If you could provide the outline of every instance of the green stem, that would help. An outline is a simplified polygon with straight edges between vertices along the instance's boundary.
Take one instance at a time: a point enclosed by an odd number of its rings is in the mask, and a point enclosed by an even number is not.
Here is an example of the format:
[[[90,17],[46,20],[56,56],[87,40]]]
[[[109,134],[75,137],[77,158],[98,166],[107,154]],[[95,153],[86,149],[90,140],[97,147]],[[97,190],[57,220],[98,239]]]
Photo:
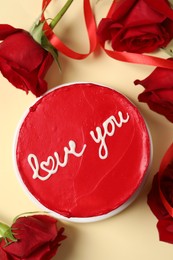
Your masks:
[[[48,214],[48,212],[44,211],[32,211],[34,212],[30,212],[22,213],[18,215],[13,219],[13,223],[15,223],[17,219],[23,216],[29,216],[27,215],[31,216],[29,215],[42,214]]]
[[[50,24],[50,27],[53,29],[65,13],[70,6],[72,4],[73,0],[67,0],[67,2],[66,3],[60,11],[54,18]]]

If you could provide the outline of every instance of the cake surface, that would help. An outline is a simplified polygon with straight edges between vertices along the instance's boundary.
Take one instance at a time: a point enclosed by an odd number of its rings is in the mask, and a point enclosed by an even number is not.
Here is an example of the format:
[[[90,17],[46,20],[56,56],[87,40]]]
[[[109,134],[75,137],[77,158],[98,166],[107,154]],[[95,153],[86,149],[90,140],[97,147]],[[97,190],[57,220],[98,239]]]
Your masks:
[[[15,158],[19,177],[29,193],[34,198],[45,207],[50,210],[67,218],[90,218],[104,215],[117,209],[129,201],[139,188],[144,180],[151,160],[150,137],[145,122],[138,110],[126,97],[112,89],[92,83],[74,83],[58,87],[47,93],[42,97],[30,108],[21,124],[17,134],[15,149]]]

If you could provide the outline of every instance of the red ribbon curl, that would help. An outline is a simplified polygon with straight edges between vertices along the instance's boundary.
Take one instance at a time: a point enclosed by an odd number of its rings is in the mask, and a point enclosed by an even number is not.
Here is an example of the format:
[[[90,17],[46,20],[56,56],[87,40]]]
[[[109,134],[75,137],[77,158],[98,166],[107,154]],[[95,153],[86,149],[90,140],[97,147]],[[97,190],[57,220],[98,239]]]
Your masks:
[[[42,15],[42,21],[45,21],[44,29],[47,37],[50,42],[54,47],[55,48],[62,53],[67,56],[74,59],[83,59],[90,55],[95,50],[97,45],[96,26],[95,20],[93,14],[89,0],[84,0],[84,14],[87,31],[90,45],[89,52],[85,54],[79,53],[74,51],[65,45],[58,37],[53,31],[47,22],[44,16],[44,11],[51,1],[52,0],[43,0],[42,5],[43,14]]]

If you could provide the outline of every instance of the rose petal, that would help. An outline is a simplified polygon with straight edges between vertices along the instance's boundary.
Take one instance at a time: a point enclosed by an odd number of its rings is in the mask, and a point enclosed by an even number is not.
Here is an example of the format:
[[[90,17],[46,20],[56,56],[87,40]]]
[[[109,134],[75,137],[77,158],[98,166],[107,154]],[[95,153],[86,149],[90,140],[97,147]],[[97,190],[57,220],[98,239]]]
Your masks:
[[[149,0],[145,0],[146,4],[152,8],[158,11],[159,12],[172,20],[173,20],[173,11],[170,7],[169,1],[161,0],[156,0],[158,1],[152,0],[153,1]]]
[[[112,48],[117,50],[118,51],[123,51],[125,50],[129,52],[143,53],[144,52],[151,52],[160,47],[166,46],[170,40],[170,36],[169,35],[161,25],[153,25],[147,26],[149,25],[143,25],[139,26],[138,31],[135,26],[129,30],[125,29],[120,31],[116,33],[115,33],[114,29],[111,33],[112,35]],[[115,27],[115,25],[114,24],[111,28]]]
[[[149,108],[155,112],[156,112],[164,116],[171,122],[173,122],[173,102],[165,100],[158,96],[157,93],[151,92],[152,93],[146,92],[145,91],[137,97],[140,102],[144,102],[148,104]]]
[[[151,8],[151,5],[146,4],[145,0],[137,0],[134,6],[127,10],[129,10],[128,16],[126,13],[126,19],[124,19],[124,26],[128,28],[131,27],[142,25],[150,25],[158,23],[160,24],[161,23],[166,19],[166,17],[164,13],[159,13],[156,8],[156,10]],[[116,21],[116,16],[115,19]]]
[[[45,74],[53,62],[53,58],[51,54],[42,49],[42,47],[33,41],[33,40],[28,34],[24,33],[24,39],[27,39],[32,44],[28,45],[26,49],[21,51],[24,54],[20,54],[21,57],[18,57],[18,53],[12,56],[5,52],[9,52],[7,47],[9,43],[5,45],[5,49],[0,47],[0,69],[4,77],[6,77],[15,87],[23,90],[27,93],[30,91],[38,97],[39,96],[46,92],[47,88],[47,84],[44,78]],[[26,61],[25,61],[27,56],[29,60],[28,64]],[[1,54],[2,48],[4,52],[2,56]],[[31,50],[29,49],[27,52],[27,48],[33,48]],[[13,41],[12,46],[14,47]],[[14,49],[17,51],[19,49]],[[23,36],[23,31],[22,34]],[[29,65],[29,70],[28,68]]]
[[[155,21],[156,17],[158,19],[162,17],[169,17],[172,21],[173,19],[173,11],[170,7],[169,3],[167,1],[163,0],[156,0],[158,1],[152,0],[123,0],[117,2],[116,5],[115,11],[113,15],[113,19],[119,20],[127,16],[128,12],[134,11],[134,19],[133,16],[131,20],[135,22],[135,18],[141,20],[143,16],[147,18],[145,21],[151,18],[150,22]],[[152,11],[152,16],[151,14]]]
[[[29,33],[25,31],[22,31],[15,34],[13,34],[9,36],[1,43],[0,44],[0,55],[3,59],[18,65],[18,66],[23,68],[29,72],[30,72],[36,69],[44,59],[44,56],[45,58],[47,52],[37,43],[35,42]]]
[[[20,32],[21,30],[22,29],[17,29],[11,26],[12,25],[4,24],[0,24],[0,40],[3,40],[10,35],[16,33],[16,32]]]
[[[167,166],[162,174],[160,181],[160,186],[163,193],[166,199],[167,200],[171,207],[173,207],[173,161],[171,161]]]
[[[47,84],[45,80],[44,79],[45,75],[47,72],[53,61],[53,58],[50,53],[47,53],[47,55],[44,60],[41,64],[38,74],[38,87],[35,89],[30,88],[30,89],[32,92],[33,93],[37,96],[39,96],[43,94],[47,89]]]
[[[173,122],[173,71],[169,69],[161,68],[156,68],[148,77],[143,80],[135,80],[134,83],[136,85],[140,84],[141,85],[146,89],[138,96],[138,101],[143,102],[147,103],[150,109],[160,114],[165,116],[169,121]],[[173,57],[169,60],[173,61]]]
[[[0,242],[0,259],[5,260],[9,260],[9,256],[3,249],[3,247],[5,244],[4,240]]]
[[[168,243],[172,243],[173,245],[173,218],[169,217],[161,219],[160,219],[157,224],[158,232],[159,232],[159,236],[160,240]]]
[[[148,195],[148,199],[147,202],[151,210],[155,216],[159,219],[162,219],[166,217],[164,216],[168,216],[168,213],[165,208],[161,200],[159,192],[158,183],[158,173],[154,176],[153,180],[152,187]]]
[[[160,90],[165,89],[169,89],[173,90],[173,71],[170,69],[163,68],[157,67],[150,75],[143,80],[135,80],[134,84],[136,85],[140,84],[141,85],[145,88],[146,91]],[[173,58],[168,59],[171,60],[172,60],[173,63]],[[172,100],[172,96],[168,98],[171,98]]]

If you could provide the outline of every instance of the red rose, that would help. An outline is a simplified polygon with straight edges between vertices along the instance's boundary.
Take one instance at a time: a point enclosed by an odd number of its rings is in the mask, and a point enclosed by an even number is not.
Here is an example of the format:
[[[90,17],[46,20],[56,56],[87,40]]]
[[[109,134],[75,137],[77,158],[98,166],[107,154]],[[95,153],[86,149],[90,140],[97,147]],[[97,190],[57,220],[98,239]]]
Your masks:
[[[104,44],[106,40],[111,41],[112,48],[117,51],[124,51],[138,53],[151,52],[161,47],[166,46],[173,37],[173,11],[170,7],[168,0],[121,0],[119,1],[114,1],[113,4],[116,5],[115,9],[112,15],[108,18],[102,19],[98,27],[98,34],[101,44],[105,45]]]
[[[0,70],[5,78],[17,88],[25,90],[27,94],[29,90],[38,97],[44,93],[47,89],[47,82],[43,79],[47,71],[52,63],[53,59],[52,55],[41,47],[41,45],[37,43],[27,31],[20,29],[16,29],[9,25],[1,24],[0,27],[0,41],[2,41],[0,44]]]
[[[49,216],[43,215],[32,215],[34,216],[23,217],[19,217],[11,227],[13,234],[17,240],[17,242],[13,242],[7,246],[5,239],[1,239],[0,246],[0,259],[6,260],[10,260],[12,259],[16,260],[20,259],[27,260],[48,260],[52,258],[56,253],[61,241],[66,238],[63,234],[64,228],[57,229],[57,220]]]
[[[146,102],[150,108],[152,110],[160,114],[165,116],[169,121],[173,122],[173,71],[170,69],[161,68],[157,67],[146,79],[142,80],[135,80],[134,85],[140,84],[145,88],[144,92],[139,95],[138,97],[139,101],[144,102]],[[173,61],[173,58],[169,59]]]
[[[159,233],[159,237],[161,241],[167,242],[173,244],[173,217],[170,212],[173,211],[173,145],[172,145],[164,157],[159,171],[154,177],[151,190],[150,191],[148,195],[148,204],[151,210],[158,220],[157,227]],[[162,193],[164,197],[164,200],[161,196],[160,191],[161,190]],[[167,207],[170,207],[168,211]],[[168,202],[170,206],[167,205]]]

